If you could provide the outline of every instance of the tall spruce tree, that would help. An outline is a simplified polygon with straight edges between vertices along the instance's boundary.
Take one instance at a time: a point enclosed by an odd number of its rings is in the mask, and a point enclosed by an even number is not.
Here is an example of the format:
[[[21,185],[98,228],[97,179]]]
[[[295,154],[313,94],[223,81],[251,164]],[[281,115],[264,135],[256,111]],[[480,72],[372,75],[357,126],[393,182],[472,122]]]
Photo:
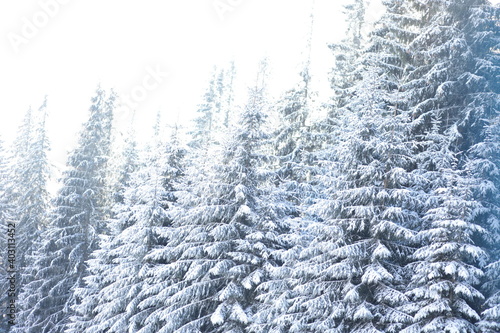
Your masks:
[[[467,162],[464,169],[476,180],[471,185],[474,198],[480,202],[480,209],[475,212],[477,220],[487,231],[485,248],[489,255],[488,264],[485,268],[486,277],[481,290],[486,298],[482,314],[482,319],[478,325],[480,332],[492,333],[500,330],[500,237],[499,176],[500,138],[499,134],[500,84],[498,77],[500,73],[500,30],[498,24],[500,13],[500,8],[490,6],[481,3],[469,9],[468,23],[465,27],[470,48],[474,55],[474,71],[467,78],[466,85],[470,91],[468,95],[466,108],[470,124],[465,135],[473,137],[466,142],[472,145],[466,155]]]
[[[137,272],[136,278],[140,279],[141,289],[135,289],[133,297],[129,296],[129,305],[127,309],[127,314],[129,322],[129,331],[138,332],[155,332],[162,327],[157,324],[160,319],[156,317],[157,310],[162,307],[162,302],[157,301],[164,298],[163,289],[170,281],[164,279],[163,257],[155,255],[167,246],[168,238],[165,233],[171,226],[171,218],[168,213],[177,200],[174,185],[179,182],[184,172],[183,160],[186,152],[177,139],[177,133],[175,129],[168,143],[158,141],[149,155],[151,168],[146,167],[139,170],[136,176],[142,174],[142,178],[146,177],[137,189],[129,189],[136,203],[132,207],[132,213],[138,217],[130,221],[134,223],[127,232],[136,228],[141,228],[142,234],[147,233],[147,235],[136,240],[140,252],[136,251],[131,255],[122,254],[125,263],[133,263]]]
[[[10,249],[15,251],[15,259],[12,263],[15,270],[15,284],[16,288],[15,297],[10,297],[12,301],[16,301],[20,291],[29,280],[29,273],[26,268],[29,264],[30,257],[34,250],[34,246],[46,221],[46,214],[48,207],[48,200],[47,183],[50,172],[46,154],[49,148],[45,127],[46,114],[46,98],[36,113],[31,108],[27,110],[13,145],[10,159],[9,174],[4,174],[2,179],[3,187],[3,200],[8,202],[8,209],[3,211],[3,218],[12,231],[9,235],[15,238],[15,247]]]
[[[426,209],[417,237],[419,247],[413,255],[414,262],[408,265],[412,274],[408,294],[412,301],[405,307],[407,312],[413,315],[414,322],[402,332],[475,332],[474,322],[479,321],[478,307],[483,297],[477,288],[484,272],[477,265],[485,260],[485,251],[474,244],[473,240],[476,233],[482,233],[483,229],[474,223],[474,211],[477,207],[477,202],[473,200],[469,187],[457,167],[457,160],[454,153],[450,150],[450,136],[440,133],[441,119],[435,117],[430,133],[426,136],[427,144],[423,168],[426,170],[422,175],[427,181],[432,190],[426,189]]]
[[[232,133],[234,137],[225,144],[219,157],[214,157],[215,161],[208,177],[199,178],[199,173],[188,174],[178,195],[178,205],[172,213],[173,221],[172,227],[165,230],[168,241],[167,245],[151,253],[148,258],[162,261],[163,265],[157,266],[155,275],[162,284],[152,284],[140,294],[146,296],[139,306],[152,308],[140,332],[153,332],[160,330],[167,332],[244,332],[250,322],[255,302],[253,298],[255,288],[265,276],[263,267],[268,259],[269,248],[273,246],[272,238],[278,230],[273,221],[274,208],[269,205],[265,209],[257,187],[259,176],[258,168],[264,158],[259,151],[263,134],[261,127],[264,120],[263,109],[265,105],[260,87],[251,90],[248,103],[243,111],[238,129]],[[163,302],[159,305],[157,300],[160,295]]]
[[[411,251],[412,228],[418,221],[408,169],[412,162],[410,145],[407,141],[410,127],[408,113],[397,104],[400,94],[394,92],[401,70],[401,65],[393,62],[397,60],[398,45],[390,44],[394,27],[388,24],[388,32],[379,32],[380,40],[373,35],[368,48],[363,51],[360,44],[360,27],[363,23],[363,2],[355,2],[350,8],[350,16],[357,19],[351,22],[352,40],[345,41],[355,53],[362,57],[355,63],[339,61],[338,66],[343,65],[356,70],[355,75],[338,83],[336,104],[324,128],[336,136],[317,154],[323,173],[316,176],[322,196],[308,211],[319,218],[302,231],[308,243],[292,267],[291,289],[286,297],[281,297],[279,314],[275,319],[275,330],[281,332],[315,332],[321,330],[337,332],[399,331],[410,318],[398,309],[407,299],[403,292],[405,284],[403,267],[405,258]],[[391,52],[396,53],[391,57],[387,57]]]
[[[267,164],[273,167],[273,172],[267,175],[268,183],[266,190],[271,201],[279,203],[279,214],[275,215],[277,225],[280,225],[280,232],[275,240],[276,244],[269,256],[274,261],[265,267],[266,277],[256,290],[257,310],[252,324],[248,329],[253,332],[267,332],[280,326],[287,311],[287,304],[293,284],[292,267],[299,259],[300,249],[306,246],[307,241],[303,231],[309,222],[307,216],[306,211],[316,197],[315,188],[312,184],[314,175],[318,172],[314,152],[318,145],[316,128],[312,125],[313,97],[315,93],[311,86],[311,58],[315,8],[313,2],[311,10],[309,32],[307,36],[304,59],[301,65],[300,80],[292,89],[286,91],[273,106],[279,123],[271,138],[273,157]]]
[[[106,164],[109,152],[111,123],[112,119],[112,103],[115,97],[112,93],[107,99],[104,91],[99,87],[92,99],[89,118],[81,131],[78,146],[70,155],[61,181],[62,185],[54,201],[54,208],[50,216],[50,223],[42,233],[29,270],[33,275],[21,294],[19,305],[21,309],[19,316],[19,324],[14,328],[13,332],[64,332],[72,312],[72,306],[80,301],[73,293],[75,289],[81,286],[87,273],[85,262],[97,245],[97,235],[104,227],[106,195]]]
[[[365,25],[365,0],[351,0],[344,8],[345,19],[348,24],[345,38],[339,43],[328,45],[334,54],[335,62],[330,74],[330,80],[334,95],[332,99],[331,111],[328,116],[329,120],[335,123],[336,119],[335,113],[339,109],[346,105],[353,93],[350,89],[355,83],[361,79],[358,58],[361,54],[364,46],[363,43],[364,38],[362,32]]]
[[[488,231],[487,242],[486,248],[489,254],[489,260],[486,269],[486,277],[485,282],[482,287],[486,300],[483,308],[482,319],[479,324],[480,332],[492,333],[500,330],[500,212],[500,123],[500,117],[498,116],[491,120],[486,128],[486,137],[484,142],[476,144],[470,151],[471,158],[468,164],[468,171],[472,173],[479,181],[471,186],[476,198],[480,198],[482,205],[482,210],[478,212],[478,216],[483,222],[483,224]]]
[[[235,69],[234,62],[232,62],[230,68],[226,70],[222,68],[215,67],[214,69],[206,91],[198,108],[193,131],[191,133],[192,139],[189,145],[194,148],[198,149],[205,150],[214,142],[219,142],[224,131],[228,128],[230,121],[230,114],[234,99],[233,92],[233,88],[235,73]]]
[[[325,185],[326,197],[311,208],[323,221],[310,247],[304,251],[304,261],[297,266],[301,284],[297,286],[298,296],[295,308],[302,313],[301,325],[295,325],[296,329],[314,330],[325,329],[354,332],[398,332],[409,318],[398,309],[407,301],[404,291],[405,284],[403,266],[410,249],[412,234],[411,229],[418,221],[408,168],[412,161],[410,147],[407,142],[409,127],[408,114],[392,106],[384,83],[390,81],[387,74],[377,68],[367,67],[362,80],[355,87],[356,97],[344,109],[343,117],[348,117],[343,122],[350,125],[342,131],[339,141],[329,156],[335,156],[335,162],[332,166],[327,160],[325,166],[330,166],[320,178]]]
[[[488,10],[487,1],[446,1],[409,2],[416,20],[412,23],[417,35],[409,44],[408,51],[411,56],[411,66],[405,79],[411,97],[409,105],[414,121],[413,135],[417,141],[415,152],[417,164],[414,174],[424,179],[422,200],[426,203],[422,208],[423,223],[418,229],[419,248],[415,253],[414,262],[409,266],[413,271],[410,287],[407,293],[411,298],[410,312],[414,318],[414,323],[405,331],[451,332],[455,331],[472,332],[477,330],[475,323],[479,320],[480,306],[484,297],[479,289],[484,273],[485,249],[480,247],[488,230],[478,217],[479,212],[484,211],[484,204],[471,190],[479,180],[475,179],[474,172],[466,171],[467,157],[469,149],[484,140],[485,121],[492,116],[496,98],[492,91],[492,75],[491,34],[495,29],[490,16],[483,13]],[[435,160],[437,155],[441,156],[441,160]]]
[[[26,228],[22,224],[30,220],[29,208],[25,211],[28,205],[24,205],[23,199],[23,195],[29,191],[31,178],[32,175],[29,170],[31,166],[29,165],[32,160],[30,160],[31,144],[33,140],[34,122],[33,110],[30,106],[26,112],[17,133],[12,149],[11,167],[10,168],[11,173],[8,178],[12,179],[9,185],[10,199],[13,206],[13,209],[10,215],[10,222],[16,224],[16,229],[23,228],[26,233]],[[19,251],[19,258],[16,262],[16,266],[20,267],[24,265],[24,259],[26,251],[31,247],[31,242],[34,240],[30,238],[26,239],[27,234],[23,234],[26,244],[20,245],[25,248]],[[39,227],[35,225],[34,231]]]
[[[28,258],[34,250],[33,246],[46,222],[46,214],[49,207],[49,197],[47,189],[47,184],[50,174],[47,152],[49,149],[49,144],[45,126],[47,114],[46,108],[47,102],[46,98],[38,111],[30,122],[25,124],[25,126],[31,126],[27,144],[27,150],[16,154],[17,158],[15,162],[16,166],[13,177],[13,185],[16,189],[17,195],[15,214],[16,222],[18,226],[16,231],[18,244],[17,255],[18,267],[22,270],[28,263]],[[25,145],[20,138],[17,149],[25,149]],[[20,282],[24,284],[23,277]]]
[[[277,171],[278,181],[283,190],[288,193],[288,200],[299,206],[303,203],[310,202],[313,195],[313,189],[307,185],[315,171],[313,165],[314,156],[312,152],[315,144],[312,137],[311,128],[309,121],[312,104],[311,100],[310,73],[310,66],[307,60],[300,75],[301,79],[297,86],[287,91],[274,107],[278,113],[279,125],[272,138],[277,162]]]
[[[130,180],[124,191],[124,200],[114,205],[114,218],[110,221],[111,235],[102,237],[100,248],[93,253],[92,259],[88,261],[90,276],[86,277],[86,286],[76,291],[82,296],[82,302],[76,309],[79,315],[74,317],[70,332],[137,332],[142,325],[136,316],[141,317],[138,307],[138,294],[144,287],[144,279],[142,272],[149,267],[144,258],[153,249],[162,245],[162,237],[157,233],[157,229],[169,225],[167,211],[173,198],[170,183],[180,173],[175,165],[170,165],[173,156],[169,145],[164,144],[156,133],[153,146],[147,149],[137,170],[129,175]]]

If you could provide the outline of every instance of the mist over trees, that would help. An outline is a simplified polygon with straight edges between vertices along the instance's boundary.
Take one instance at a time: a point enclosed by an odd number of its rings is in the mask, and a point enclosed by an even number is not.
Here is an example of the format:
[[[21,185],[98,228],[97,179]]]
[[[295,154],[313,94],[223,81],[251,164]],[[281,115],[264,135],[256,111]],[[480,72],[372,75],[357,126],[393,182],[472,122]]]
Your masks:
[[[36,110],[28,107],[12,148],[0,141],[0,304],[4,315],[12,302],[16,305],[14,326],[3,315],[0,332],[31,333],[277,332],[467,332],[500,333],[500,8],[484,0],[385,0],[385,12],[377,22],[367,25],[365,0],[351,0],[344,10],[348,28],[342,41],[328,46],[333,56],[329,78],[331,88],[326,105],[315,103],[316,92],[311,82],[310,34],[297,78],[277,99],[268,96],[270,63],[263,59],[244,97],[235,98],[238,62],[214,69],[190,127],[166,126],[159,113],[146,145],[138,144],[133,124],[120,145],[115,138],[114,113],[117,108],[117,95],[98,86],[90,101],[87,118],[58,182],[59,190],[52,196],[48,190],[52,168],[46,154],[51,147],[45,125],[51,100],[47,97]],[[8,255],[15,234],[15,261]],[[16,294],[10,293],[10,277],[15,276]]]

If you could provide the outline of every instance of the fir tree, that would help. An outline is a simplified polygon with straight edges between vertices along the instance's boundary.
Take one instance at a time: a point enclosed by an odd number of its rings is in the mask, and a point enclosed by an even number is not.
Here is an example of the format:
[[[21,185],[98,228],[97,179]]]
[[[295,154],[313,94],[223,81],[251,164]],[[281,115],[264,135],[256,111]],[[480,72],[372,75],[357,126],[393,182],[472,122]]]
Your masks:
[[[73,294],[74,290],[82,285],[83,279],[87,274],[85,262],[96,247],[97,235],[104,227],[102,223],[105,217],[105,210],[103,206],[106,202],[105,184],[106,166],[109,150],[109,142],[112,110],[110,106],[114,96],[112,95],[106,100],[105,92],[99,88],[92,100],[89,119],[85,124],[80,136],[78,146],[69,156],[67,168],[62,177],[62,186],[54,201],[54,208],[50,216],[50,223],[42,233],[29,270],[32,274],[32,280],[25,287],[20,297],[20,304],[19,324],[14,328],[14,332],[35,332],[52,333],[64,331],[72,313],[71,307],[80,301]]]
[[[156,135],[156,141],[152,149],[147,150],[140,167],[130,175],[130,181],[124,192],[124,201],[117,203],[114,207],[115,216],[110,222],[111,236],[103,235],[100,248],[93,253],[92,259],[88,261],[90,274],[86,279],[86,286],[76,291],[83,299],[76,311],[81,315],[75,317],[71,332],[135,332],[140,328],[130,319],[138,314],[137,303],[137,296],[143,287],[143,280],[140,272],[147,268],[144,259],[146,254],[161,243],[161,239],[155,233],[154,229],[169,224],[166,212],[170,195],[165,187],[165,179],[168,168],[168,153],[164,146]]]
[[[497,78],[500,72],[500,57],[498,52],[500,43],[500,31],[498,24],[500,8],[489,6],[484,2],[471,7],[468,12],[469,16],[465,28],[471,51],[474,56],[474,71],[467,78],[466,85],[469,91],[466,104],[467,127],[464,127],[464,136],[472,138],[463,141],[472,146],[466,154],[467,158],[465,169],[475,180],[472,186],[474,198],[480,202],[480,209],[475,212],[480,225],[487,229],[486,243],[485,248],[489,255],[488,264],[485,268],[486,277],[482,289],[486,299],[483,309],[482,319],[478,326],[480,331],[490,333],[500,330],[500,266],[498,261],[500,245],[500,212],[498,204],[498,190],[500,186],[498,175],[499,161],[499,119],[498,112],[500,108],[499,101],[500,84]]]
[[[9,175],[12,180],[9,185],[9,190],[13,207],[11,214],[11,219],[9,222],[16,224],[16,229],[23,228],[25,233],[27,229],[37,230],[39,227],[38,225],[24,226],[26,221],[29,225],[30,216],[30,212],[24,210],[30,205],[24,205],[23,199],[23,195],[29,191],[31,187],[30,183],[32,175],[30,171],[31,167],[30,162],[34,162],[30,159],[31,145],[33,138],[34,126],[33,111],[30,106],[25,114],[12,148],[12,156],[11,174]],[[19,251],[19,258],[16,258],[16,265],[20,267],[24,266],[24,258],[27,251],[31,248],[31,244],[34,239],[30,238],[25,238],[30,235],[23,234],[22,236],[27,243],[20,245],[24,248]]]
[[[48,200],[47,183],[50,172],[46,154],[49,148],[45,127],[46,111],[46,99],[35,114],[30,107],[25,115],[12,149],[11,163],[8,174],[3,174],[3,200],[8,200],[8,209],[3,209],[2,213],[5,224],[1,223],[6,227],[10,226],[12,238],[15,233],[15,262],[12,262],[15,272],[16,295],[11,300],[16,301],[20,291],[29,280],[29,273],[26,268],[29,264],[30,257],[34,250],[34,246],[46,221],[46,212],[48,208]]]
[[[14,155],[18,157],[15,161],[16,167],[13,185],[17,194],[15,217],[17,225],[17,241],[19,244],[17,250],[17,264],[22,270],[27,264],[27,259],[33,252],[33,243],[38,237],[46,222],[46,213],[49,207],[49,196],[47,190],[47,183],[49,179],[50,172],[47,157],[47,153],[49,146],[45,125],[47,114],[46,107],[47,99],[40,107],[36,118],[23,125],[32,128],[22,130],[22,135],[28,135],[29,138],[19,139],[17,149],[25,149],[25,144],[28,143],[27,149]],[[28,112],[27,119],[29,116],[32,112]],[[27,139],[29,142],[22,142]],[[20,285],[24,284],[23,280]]]
[[[453,152],[449,149],[452,136],[448,133],[440,133],[442,119],[438,118],[433,119],[433,126],[426,138],[426,151],[419,156],[420,169],[425,170],[423,176],[428,182],[429,189],[425,189],[426,193],[426,211],[423,217],[423,222],[417,237],[420,246],[412,257],[416,260],[408,266],[412,273],[411,282],[407,294],[413,301],[406,306],[406,311],[413,315],[414,323],[402,332],[419,332],[423,331],[436,332],[475,332],[474,323],[479,320],[478,307],[484,297],[478,290],[479,283],[484,274],[480,268],[485,259],[485,251],[474,244],[473,239],[485,230],[474,223],[474,212],[479,204],[473,199],[466,180],[457,169],[457,160]]]
[[[312,175],[316,172],[313,167],[314,163],[314,157],[313,152],[315,144],[313,141],[313,136],[309,122],[311,107],[311,94],[309,68],[308,63],[301,73],[301,80],[295,88],[287,91],[275,107],[278,113],[279,125],[273,136],[273,144],[277,161],[277,181],[282,189],[288,193],[288,200],[298,206],[303,203],[305,204],[311,201],[314,195],[311,186],[308,186]]]
[[[112,191],[113,201],[115,203],[123,203],[125,190],[128,186],[133,172],[136,171],[139,166],[139,158],[135,132],[132,125],[133,121],[132,122],[124,140],[124,145],[120,153],[120,156],[113,161],[116,166],[112,169],[119,171],[110,173],[113,179]]]
[[[317,141],[318,137],[312,125],[313,98],[315,94],[311,86],[311,54],[314,20],[314,4],[311,11],[310,29],[306,43],[305,54],[300,75],[300,80],[296,86],[285,92],[273,107],[277,114],[278,121],[277,128],[273,133],[271,140],[273,151],[273,157],[268,165],[273,167],[273,171],[267,175],[268,182],[264,192],[278,209],[279,214],[275,214],[275,223],[281,227],[270,256],[272,263],[265,266],[266,278],[256,289],[257,311],[254,317],[254,322],[248,329],[253,332],[266,332],[280,326],[281,316],[286,316],[286,305],[291,294],[293,265],[299,260],[298,254],[307,241],[303,231],[309,221],[305,212],[316,197],[315,188],[312,184],[315,174],[319,172],[316,166],[315,149],[320,145]]]
[[[424,2],[410,2],[416,20],[412,23],[417,35],[409,44],[408,51],[411,56],[411,67],[407,70],[406,83],[411,98],[409,104],[414,120],[413,136],[417,139],[416,159],[418,164],[415,174],[424,177],[428,183],[422,187],[426,204],[421,213],[424,220],[419,233],[420,247],[415,254],[416,263],[410,266],[419,270],[412,275],[412,289],[408,293],[416,303],[412,305],[415,324],[409,327],[408,331],[423,329],[434,332],[456,329],[469,332],[476,329],[474,324],[479,318],[479,304],[484,296],[477,290],[483,273],[485,250],[479,247],[486,232],[477,216],[485,205],[466,188],[477,182],[471,173],[463,171],[469,149],[484,139],[482,128],[494,109],[495,96],[491,94],[492,63],[491,48],[492,23],[484,12],[487,7],[485,1],[428,1]],[[424,286],[433,288],[433,293],[422,293]],[[447,250],[437,251],[438,244],[444,246]],[[436,160],[436,154],[440,154],[442,160]],[[460,250],[452,251],[455,246],[460,246]],[[424,278],[428,271],[434,272]],[[446,290],[451,287],[458,290]]]
[[[213,166],[208,178],[200,178],[197,172],[187,174],[182,191],[178,192],[178,207],[172,212],[173,226],[165,229],[164,234],[168,239],[167,245],[152,252],[147,258],[162,262],[148,280],[157,281],[141,293],[144,298],[138,306],[151,309],[140,332],[154,332],[160,329],[170,332],[244,332],[251,319],[254,304],[253,295],[255,288],[265,276],[263,268],[268,260],[269,248],[273,246],[272,237],[279,230],[273,221],[273,207],[264,208],[257,187],[259,176],[258,168],[263,158],[258,150],[263,135],[262,130],[264,101],[260,91],[257,87],[251,91],[248,103],[243,112],[238,130],[234,132],[234,138],[226,143],[218,161]],[[163,302],[159,305],[157,300],[160,295]]]
[[[235,73],[234,63],[231,63],[231,67],[227,72],[223,69],[215,68],[214,69],[206,91],[200,104],[199,103],[197,113],[199,114],[195,120],[195,127],[191,133],[192,139],[189,145],[194,148],[199,149],[202,151],[206,150],[212,143],[220,141],[222,132],[228,128],[230,120],[230,113],[233,102],[233,84]]]
[[[486,332],[491,333],[500,330],[500,278],[499,274],[500,270],[499,254],[500,248],[500,208],[499,204],[500,174],[500,126],[500,120],[498,115],[495,118],[491,119],[485,129],[485,140],[474,145],[469,152],[469,159],[466,170],[470,174],[474,177],[474,181],[470,186],[474,196],[482,205],[475,211],[476,217],[487,230],[486,243],[485,247],[489,255],[489,259],[488,264],[485,268],[486,277],[482,289],[486,298],[487,296],[483,309],[482,320],[478,325],[481,332]]]
[[[335,57],[335,63],[330,75],[330,80],[334,95],[332,99],[331,111],[333,113],[347,104],[353,92],[349,90],[361,79],[360,67],[358,68],[359,63],[357,59],[362,53],[364,38],[362,35],[362,30],[365,24],[365,0],[354,0],[345,6],[345,12],[344,10],[345,19],[348,23],[348,27],[346,33],[346,37],[340,43],[328,45]],[[329,118],[335,118],[331,112]]]
[[[135,204],[126,212],[131,225],[120,237],[130,237],[129,233],[139,228],[138,237],[131,239],[137,244],[134,253],[128,255],[124,252],[121,261],[131,266],[135,265],[135,273],[131,279],[139,279],[140,289],[135,288],[135,293],[133,297],[128,295],[129,303],[126,315],[129,319],[129,331],[138,332],[156,332],[160,327],[148,320],[152,312],[163,304],[158,300],[163,299],[162,290],[168,281],[162,280],[163,271],[161,267],[163,260],[152,255],[166,246],[167,240],[165,232],[171,225],[171,218],[167,214],[176,200],[174,185],[183,174],[183,160],[185,152],[177,140],[175,131],[170,141],[166,144],[162,141],[157,142],[153,151],[149,153],[150,167],[140,168],[135,176],[142,178],[142,182],[129,189]]]
[[[357,98],[350,102],[344,112],[345,124],[352,124],[342,132],[338,144],[328,156],[335,156],[335,163],[324,162],[328,168],[326,174],[319,176],[325,186],[326,197],[311,208],[323,221],[316,229],[311,247],[304,250],[302,263],[297,264],[298,284],[295,288],[297,295],[292,308],[301,315],[292,329],[311,331],[326,329],[354,332],[382,331],[397,332],[410,319],[398,309],[408,300],[404,294],[404,279],[403,264],[411,249],[412,228],[418,221],[409,175],[407,170],[412,161],[410,148],[407,142],[409,121],[406,113],[390,105],[390,99],[383,86],[387,80],[382,73],[368,67],[362,80],[355,86]]]

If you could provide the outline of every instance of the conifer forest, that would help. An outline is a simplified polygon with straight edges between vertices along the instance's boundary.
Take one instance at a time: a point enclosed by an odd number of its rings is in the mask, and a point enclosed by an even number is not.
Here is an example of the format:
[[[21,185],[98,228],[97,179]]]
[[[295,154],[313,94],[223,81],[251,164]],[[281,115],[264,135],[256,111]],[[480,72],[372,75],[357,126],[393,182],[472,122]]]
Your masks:
[[[58,180],[50,178],[52,165],[46,157],[51,145],[45,125],[51,102],[50,96],[37,107],[27,109],[13,144],[0,143],[0,333],[315,333],[420,333],[500,333],[500,7],[486,0],[383,0],[384,14],[366,30],[366,0],[351,0],[344,10],[348,28],[341,42],[323,46],[333,55],[330,67],[328,103],[313,103],[316,93],[311,85],[311,59],[305,58],[294,83],[277,98],[268,98],[268,61],[261,62],[244,97],[236,98],[232,83],[238,72],[238,62],[214,69],[192,123],[184,129],[172,128],[166,133],[161,121],[151,124],[148,143],[139,145],[132,125],[121,144],[116,143],[114,120],[118,95],[112,90],[98,86],[85,109],[89,111]],[[57,191],[49,191],[50,182],[57,182]]]

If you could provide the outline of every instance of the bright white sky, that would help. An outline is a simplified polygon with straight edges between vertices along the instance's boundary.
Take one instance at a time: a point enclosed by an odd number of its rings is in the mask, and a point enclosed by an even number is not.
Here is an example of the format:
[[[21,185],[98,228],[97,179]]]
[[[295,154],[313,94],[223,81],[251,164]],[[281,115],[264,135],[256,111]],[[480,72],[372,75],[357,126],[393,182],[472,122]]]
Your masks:
[[[135,108],[138,131],[143,134],[151,128],[156,110],[161,110],[164,122],[171,124],[191,118],[205,87],[214,64],[225,65],[230,59],[235,59],[240,80],[251,77],[258,59],[267,54],[274,65],[275,87],[290,87],[296,78],[306,40],[312,0],[79,0],[25,0],[0,2],[0,74],[0,133],[5,142],[12,139],[28,106],[37,109],[47,93],[49,115],[48,126],[52,147],[51,157],[60,163],[65,161],[65,153],[73,148],[77,134],[86,118],[90,100],[99,82],[106,89],[113,87],[122,96],[129,95],[142,84],[149,71],[169,72],[159,85],[149,90],[144,98]],[[342,1],[316,0],[313,54],[313,61],[324,82],[331,63],[326,43],[336,40],[342,34],[344,27],[340,14]],[[118,118],[127,119],[131,113],[121,112]],[[215,9],[217,4],[225,5],[225,11]],[[152,79],[147,84],[156,85]]]
[[[152,79],[145,82],[151,86],[141,102],[136,105],[136,127],[139,135],[148,136],[156,111],[161,110],[163,119],[167,124],[185,123],[192,118],[214,64],[225,65],[233,58],[236,62],[238,77],[242,85],[251,78],[258,60],[269,55],[274,74],[270,85],[279,90],[292,87],[304,56],[312,0],[24,0],[22,1],[0,1],[0,92],[0,135],[7,143],[13,138],[24,113],[30,105],[36,110],[47,93],[49,114],[48,127],[52,147],[51,158],[59,164],[65,163],[65,153],[73,148],[82,123],[86,120],[91,98],[99,82],[105,90],[112,87],[122,96],[129,95],[142,86],[150,71],[169,72],[158,86]],[[341,38],[345,27],[341,13],[344,0],[315,0],[315,20],[312,61],[318,89],[327,87],[327,74],[332,65],[331,55],[326,45]],[[369,16],[375,17],[380,14],[380,8],[375,5],[369,11]],[[123,122],[130,118],[130,112],[121,111],[118,116]]]

